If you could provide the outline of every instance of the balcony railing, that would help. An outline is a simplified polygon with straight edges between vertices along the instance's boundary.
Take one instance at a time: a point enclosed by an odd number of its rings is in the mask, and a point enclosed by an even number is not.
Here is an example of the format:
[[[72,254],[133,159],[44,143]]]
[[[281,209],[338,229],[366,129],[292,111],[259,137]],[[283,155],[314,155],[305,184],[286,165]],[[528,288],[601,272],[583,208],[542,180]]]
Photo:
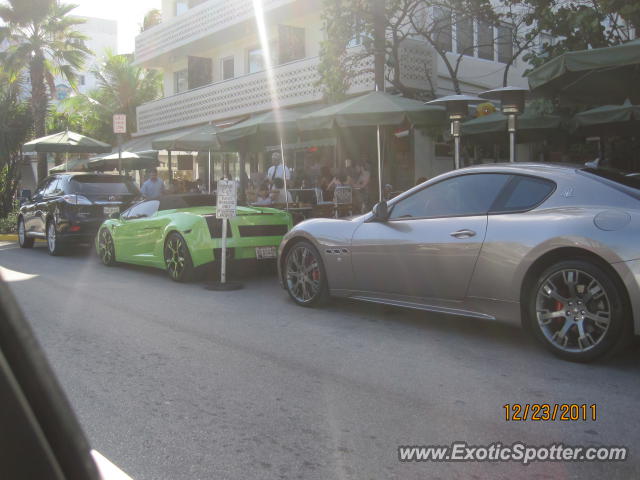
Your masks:
[[[266,71],[255,73],[216,83],[165,98],[140,106],[137,111],[138,135],[147,134],[245,115],[270,109],[276,106],[289,107],[321,100],[322,95],[321,88],[317,85],[319,78],[318,68],[319,58],[313,57],[276,67],[273,71],[273,81],[269,81]],[[433,51],[423,42],[407,41],[402,46],[400,58],[403,83],[408,87],[425,90],[431,88],[428,76],[434,74],[435,64]],[[374,85],[373,66],[373,59],[369,57],[359,65],[360,72],[351,79],[350,94],[372,90]]]
[[[203,38],[245,21],[255,18],[253,0],[210,0],[191,9],[138,35],[135,40],[135,55],[137,63],[144,63],[184,45]],[[294,2],[296,0],[263,0],[263,8],[265,12]]]

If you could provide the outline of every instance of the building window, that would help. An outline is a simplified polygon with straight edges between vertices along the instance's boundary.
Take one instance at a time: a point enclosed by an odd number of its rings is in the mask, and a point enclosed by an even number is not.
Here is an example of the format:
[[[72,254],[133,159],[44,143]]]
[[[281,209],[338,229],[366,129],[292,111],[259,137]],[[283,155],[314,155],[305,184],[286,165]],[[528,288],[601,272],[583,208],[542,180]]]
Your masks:
[[[498,62],[505,63],[509,63],[513,58],[513,32],[511,26],[502,25],[497,27],[498,33],[497,41],[498,45]]]
[[[265,70],[265,64],[263,50],[259,48],[253,48],[248,51],[248,73],[253,73]]]
[[[189,5],[188,0],[176,0],[175,5],[175,16],[178,16],[188,11],[189,7]]]
[[[179,93],[184,92],[188,90],[188,70],[187,69],[175,72],[174,73],[174,90],[176,94]]]
[[[478,39],[478,56],[483,59],[490,60],[494,61],[494,34],[492,25],[482,21],[478,21],[478,31],[477,35]]]
[[[301,28],[284,25],[279,25],[278,59],[280,64],[282,64],[305,58],[305,32],[304,28]]]
[[[433,28],[436,33],[435,38],[436,47],[441,51],[450,52],[452,51],[452,15],[450,10],[438,7],[439,8],[434,8],[434,26]]]
[[[79,75],[78,78],[78,82],[80,86],[85,86],[86,82],[86,80],[85,75]]]
[[[222,78],[224,80],[232,79],[235,75],[234,70],[234,56],[223,58],[221,62]]]
[[[472,17],[463,17],[461,16],[457,18],[456,25],[456,41],[457,53],[470,56],[474,56],[474,21]]]
[[[365,25],[363,20],[357,15],[353,20],[354,34],[347,45],[347,48],[351,48],[359,46],[363,44],[366,37],[364,30]]]

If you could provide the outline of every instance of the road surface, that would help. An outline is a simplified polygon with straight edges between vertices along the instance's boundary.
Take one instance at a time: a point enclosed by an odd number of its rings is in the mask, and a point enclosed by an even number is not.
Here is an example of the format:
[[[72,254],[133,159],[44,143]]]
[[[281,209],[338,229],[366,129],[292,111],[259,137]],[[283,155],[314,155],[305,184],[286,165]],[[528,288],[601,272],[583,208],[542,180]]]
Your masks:
[[[175,284],[160,271],[131,267],[104,267],[87,251],[60,258],[50,257],[40,242],[33,250],[21,250],[11,243],[0,243],[0,270],[12,288],[44,348],[93,446],[136,480],[223,479],[328,479],[535,478],[640,478],[640,350],[637,345],[613,359],[586,366],[560,361],[537,346],[516,326],[400,310],[339,300],[320,310],[295,307],[271,275],[253,275],[244,279],[245,289],[232,292],[210,292],[198,284]],[[508,444],[519,441],[538,446],[559,442],[569,445],[624,445],[631,448],[631,458],[623,463],[536,463],[526,467],[514,462],[401,463],[398,459],[398,445],[447,445],[456,440],[473,445]],[[597,405],[597,422],[505,422],[504,403],[584,403]]]

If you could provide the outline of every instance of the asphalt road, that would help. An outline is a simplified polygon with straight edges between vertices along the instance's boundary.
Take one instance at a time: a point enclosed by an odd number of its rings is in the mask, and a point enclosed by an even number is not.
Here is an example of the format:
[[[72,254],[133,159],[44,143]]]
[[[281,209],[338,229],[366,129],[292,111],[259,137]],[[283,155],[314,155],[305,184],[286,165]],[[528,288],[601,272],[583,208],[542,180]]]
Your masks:
[[[162,480],[197,479],[312,479],[595,478],[640,478],[640,350],[637,345],[615,358],[589,366],[561,362],[538,347],[516,326],[441,316],[341,301],[319,310],[295,307],[271,275],[257,275],[244,279],[245,290],[223,293],[205,291],[200,284],[174,284],[159,271],[129,267],[106,268],[85,252],[62,258],[50,258],[41,244],[31,251],[0,243],[0,264],[45,350],[94,448],[136,479]],[[474,445],[522,441],[534,445],[627,445],[632,454],[625,463],[537,463],[525,467],[516,463],[399,463],[398,445],[443,445],[462,440]],[[505,422],[504,403],[597,403],[597,422]]]

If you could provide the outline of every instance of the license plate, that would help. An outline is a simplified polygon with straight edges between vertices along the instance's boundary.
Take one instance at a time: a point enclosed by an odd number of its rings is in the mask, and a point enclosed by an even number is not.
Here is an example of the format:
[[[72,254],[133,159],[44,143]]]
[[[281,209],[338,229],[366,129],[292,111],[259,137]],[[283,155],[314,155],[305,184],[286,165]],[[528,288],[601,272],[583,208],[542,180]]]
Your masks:
[[[256,257],[258,260],[265,259],[272,259],[277,257],[277,250],[275,246],[269,246],[267,247],[256,247]]]
[[[117,207],[103,207],[105,216],[109,216],[115,213],[119,213],[120,209],[116,206]]]

